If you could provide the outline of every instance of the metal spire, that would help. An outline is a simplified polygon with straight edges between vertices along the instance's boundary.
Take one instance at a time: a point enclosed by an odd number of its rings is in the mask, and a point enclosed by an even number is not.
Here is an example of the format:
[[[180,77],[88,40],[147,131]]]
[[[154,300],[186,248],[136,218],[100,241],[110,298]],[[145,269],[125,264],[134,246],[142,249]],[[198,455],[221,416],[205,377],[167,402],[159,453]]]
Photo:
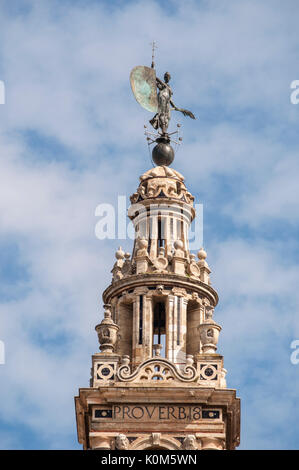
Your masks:
[[[149,44],[152,46],[152,61],[151,68],[153,68],[154,70],[155,66],[154,57],[155,53],[155,49],[157,49],[157,46],[155,41],[153,41]]]

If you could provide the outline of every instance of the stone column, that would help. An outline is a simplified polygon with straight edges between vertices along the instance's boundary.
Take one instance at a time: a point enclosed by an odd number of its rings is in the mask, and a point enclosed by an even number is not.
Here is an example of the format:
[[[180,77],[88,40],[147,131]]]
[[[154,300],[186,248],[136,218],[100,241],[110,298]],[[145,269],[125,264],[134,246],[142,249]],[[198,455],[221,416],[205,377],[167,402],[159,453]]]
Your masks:
[[[166,321],[167,338],[166,339],[166,357],[171,361],[175,363],[185,363],[186,357],[186,335],[187,331],[186,327],[187,313],[187,300],[183,296],[169,295],[167,300]]]
[[[203,319],[203,309],[199,302],[197,304],[193,303],[189,310],[187,307],[187,349],[186,347],[187,354],[191,354],[195,357],[200,351],[201,346],[200,345],[200,336],[198,328],[198,325],[202,323]]]
[[[174,338],[175,334],[175,318],[176,298],[174,295],[170,295],[167,297],[166,308],[166,358],[173,362],[174,362],[175,352]]]
[[[134,367],[136,363],[137,363],[139,358],[138,347],[138,330],[139,310],[139,297],[140,296],[136,295],[133,304],[133,321],[132,342],[132,362]]]
[[[143,361],[153,356],[153,316],[152,299],[152,295],[144,295],[144,315],[143,313],[144,319],[144,348]]]
[[[150,258],[156,258],[157,256],[157,248],[158,228],[158,219],[156,215],[152,215],[151,218],[151,232],[150,236],[152,237],[151,239]]]
[[[134,291],[133,318],[133,327],[132,350],[133,351],[132,358],[133,366],[135,366],[143,361],[146,354],[146,350],[150,354],[147,344],[147,349],[145,342],[147,331],[147,320],[146,311],[147,305],[146,296],[148,289],[144,287],[137,287]]]
[[[187,307],[188,301],[182,295],[177,298],[177,318],[176,347],[175,362],[180,363],[185,363],[186,359],[186,346],[187,334],[186,336],[187,330]]]

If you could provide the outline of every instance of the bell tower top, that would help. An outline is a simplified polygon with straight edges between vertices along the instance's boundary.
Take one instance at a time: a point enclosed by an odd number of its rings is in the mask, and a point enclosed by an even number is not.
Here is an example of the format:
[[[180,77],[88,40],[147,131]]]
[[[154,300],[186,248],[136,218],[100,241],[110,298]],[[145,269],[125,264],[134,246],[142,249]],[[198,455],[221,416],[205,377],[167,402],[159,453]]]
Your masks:
[[[188,233],[190,225],[195,216],[194,198],[185,185],[183,176],[174,169],[164,166],[160,166],[151,169],[141,175],[138,189],[131,197],[131,205],[128,214],[135,228],[135,237],[132,256],[120,248],[115,252],[116,260],[112,270],[112,283],[103,293],[104,303],[110,305],[114,322],[119,327],[118,340],[115,345],[115,350],[119,355],[128,357],[134,368],[151,357],[160,356],[177,364],[185,365],[202,351],[199,326],[207,317],[209,308],[212,312],[218,301],[218,297],[210,282],[210,268],[205,260],[206,254],[203,249],[198,252],[198,259],[189,249]],[[216,335],[214,345],[209,347],[209,351],[216,351]],[[211,329],[218,334],[220,327],[216,326]]]
[[[221,327],[213,318],[218,296],[211,284],[206,252],[201,248],[196,255],[190,252],[188,236],[190,225],[195,217],[194,198],[187,188],[182,175],[167,165],[171,135],[167,133],[171,108],[195,118],[190,111],[177,108],[171,100],[172,92],[168,84],[171,75],[165,75],[165,82],[155,78],[154,83],[147,67],[136,67],[131,74],[132,89],[138,102],[156,114],[150,122],[158,132],[155,146],[158,166],[150,169],[140,176],[139,186],[130,198],[131,204],[128,214],[135,231],[132,253],[125,253],[120,246],[115,253],[111,284],[103,291],[104,319],[95,327],[101,350],[92,356],[90,387],[81,389],[75,398],[78,438],[85,449],[129,449],[136,450],[156,448],[163,449],[233,449],[239,445],[240,421],[240,402],[234,390],[227,388],[223,357],[216,351]]]

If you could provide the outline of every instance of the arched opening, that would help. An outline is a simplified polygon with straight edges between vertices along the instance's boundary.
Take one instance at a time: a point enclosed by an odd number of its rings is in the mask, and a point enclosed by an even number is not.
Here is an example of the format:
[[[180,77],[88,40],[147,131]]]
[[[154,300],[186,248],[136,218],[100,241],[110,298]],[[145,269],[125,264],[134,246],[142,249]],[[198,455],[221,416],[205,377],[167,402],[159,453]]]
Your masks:
[[[188,302],[187,309],[187,321],[186,350],[186,354],[195,356],[196,354],[200,352],[200,337],[198,327],[203,320],[202,316],[202,312],[199,303],[192,300]]]
[[[132,341],[133,319],[133,303],[127,303],[121,302],[117,308],[117,312],[116,321],[119,327],[119,332],[116,353],[121,355],[125,355],[132,356]]]
[[[154,304],[153,327],[153,345],[161,345],[161,348],[159,352],[162,357],[165,357],[166,344],[166,310],[164,301],[159,301]]]

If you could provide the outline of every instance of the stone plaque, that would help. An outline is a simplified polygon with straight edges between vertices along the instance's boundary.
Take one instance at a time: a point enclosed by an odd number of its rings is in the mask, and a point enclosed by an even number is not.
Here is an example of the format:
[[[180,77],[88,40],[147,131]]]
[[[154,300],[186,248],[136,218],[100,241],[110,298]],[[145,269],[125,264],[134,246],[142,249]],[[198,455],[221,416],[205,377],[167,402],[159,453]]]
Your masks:
[[[125,422],[129,423],[146,422],[158,423],[167,422],[176,422],[195,423],[201,420],[209,419],[221,419],[220,409],[207,409],[197,405],[191,404],[177,404],[172,405],[164,404],[132,404],[124,404],[114,405],[110,408],[104,407],[98,408],[100,407],[94,408],[93,417],[96,421]]]
[[[144,405],[136,404],[131,404],[125,405],[121,404],[119,405],[114,405],[112,411],[113,420],[124,422],[136,422],[140,421],[161,422],[192,422],[200,420],[202,417],[201,407],[194,405],[174,405],[148,404]]]

